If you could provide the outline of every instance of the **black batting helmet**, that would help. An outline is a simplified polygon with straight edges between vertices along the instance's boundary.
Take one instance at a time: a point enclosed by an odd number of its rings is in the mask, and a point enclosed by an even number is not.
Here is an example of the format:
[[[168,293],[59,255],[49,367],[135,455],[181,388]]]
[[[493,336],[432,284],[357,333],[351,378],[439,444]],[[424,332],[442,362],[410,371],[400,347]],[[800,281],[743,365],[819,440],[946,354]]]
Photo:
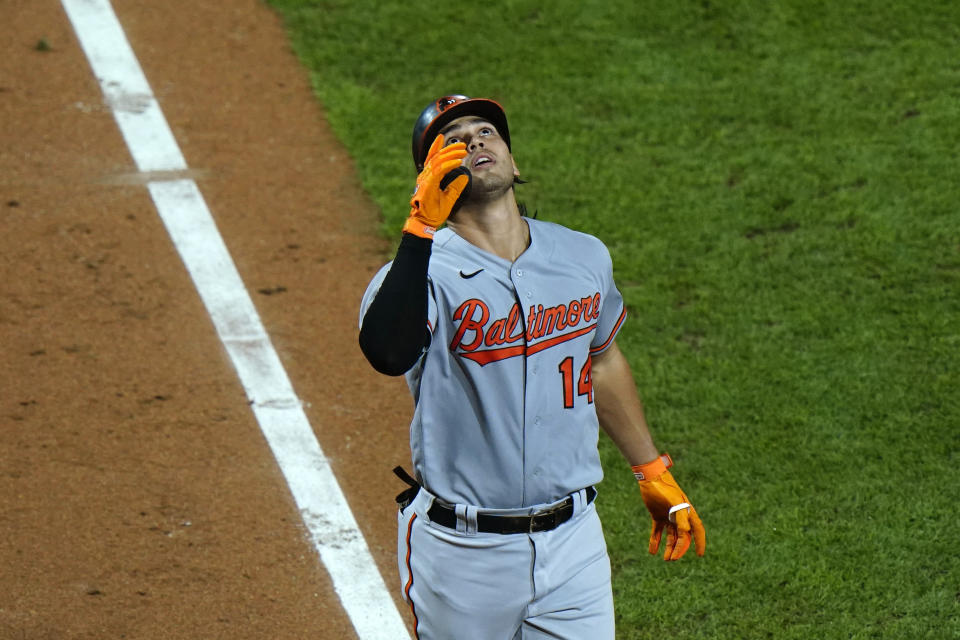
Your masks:
[[[422,171],[429,148],[441,129],[450,122],[460,117],[472,115],[480,117],[494,125],[510,149],[509,131],[505,111],[498,103],[490,99],[472,98],[462,95],[448,95],[435,100],[424,108],[414,126],[412,138],[412,154],[418,172]]]

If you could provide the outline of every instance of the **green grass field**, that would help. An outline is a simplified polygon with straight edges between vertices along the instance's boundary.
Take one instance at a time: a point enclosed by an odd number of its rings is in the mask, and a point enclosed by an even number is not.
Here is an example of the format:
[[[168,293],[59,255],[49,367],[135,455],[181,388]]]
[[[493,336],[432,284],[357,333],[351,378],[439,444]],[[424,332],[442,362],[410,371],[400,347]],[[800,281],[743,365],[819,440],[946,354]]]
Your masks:
[[[960,488],[960,4],[952,1],[763,1],[493,0],[483,3],[270,0],[281,13],[335,130],[352,153],[364,185],[383,211],[384,233],[397,237],[415,176],[410,155],[410,129],[422,106],[438,95],[454,92],[495,97],[507,108],[517,163],[528,181],[517,194],[539,217],[592,233],[608,243],[631,315],[618,341],[632,363],[655,438],[677,461],[675,473],[708,527],[708,554],[669,565],[646,554],[648,518],[628,468],[607,439],[600,442],[607,474],[599,504],[613,563],[619,638],[960,638],[960,537],[954,524]]]

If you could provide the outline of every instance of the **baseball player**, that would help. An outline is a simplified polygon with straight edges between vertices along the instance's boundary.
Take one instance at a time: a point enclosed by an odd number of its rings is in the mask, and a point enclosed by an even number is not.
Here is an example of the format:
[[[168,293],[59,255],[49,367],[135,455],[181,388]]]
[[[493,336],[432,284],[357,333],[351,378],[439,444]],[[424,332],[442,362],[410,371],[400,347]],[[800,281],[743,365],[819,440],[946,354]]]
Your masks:
[[[513,193],[520,174],[513,157],[507,119],[501,106],[492,100],[453,95],[438,99],[423,110],[413,130],[412,151],[418,175],[397,255],[372,280],[361,302],[359,343],[366,357],[380,373],[405,376],[416,405],[410,431],[414,476],[396,470],[412,487],[398,496],[398,563],[404,600],[410,605],[417,638],[505,640],[524,638],[613,639],[614,621],[609,559],[595,505],[602,470],[596,446],[601,426],[631,464],[653,522],[648,551],[657,554],[665,530],[665,560],[681,559],[693,539],[697,556],[705,552],[705,532],[697,513],[668,470],[673,462],[653,444],[629,366],[614,340],[625,319],[624,302],[613,281],[610,253],[595,237],[525,216]]]

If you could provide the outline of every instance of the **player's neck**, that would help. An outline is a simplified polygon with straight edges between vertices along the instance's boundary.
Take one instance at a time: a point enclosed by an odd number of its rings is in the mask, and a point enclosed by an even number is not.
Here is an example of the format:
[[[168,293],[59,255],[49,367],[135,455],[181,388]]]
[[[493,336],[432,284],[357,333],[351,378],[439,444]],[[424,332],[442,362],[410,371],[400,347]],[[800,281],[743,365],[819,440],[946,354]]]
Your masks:
[[[472,244],[488,252],[513,262],[524,252],[529,244],[530,238],[528,225],[521,215],[511,189],[500,200],[484,202],[482,206],[467,204],[446,222],[450,229]]]

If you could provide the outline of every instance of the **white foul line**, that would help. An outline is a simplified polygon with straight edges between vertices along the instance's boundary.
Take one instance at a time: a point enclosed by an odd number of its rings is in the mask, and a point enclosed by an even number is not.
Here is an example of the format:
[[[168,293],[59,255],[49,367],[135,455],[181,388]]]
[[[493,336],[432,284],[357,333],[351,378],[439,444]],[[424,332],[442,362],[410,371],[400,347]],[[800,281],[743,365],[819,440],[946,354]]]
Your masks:
[[[148,189],[161,217],[196,286],[250,401],[255,415],[285,477],[306,526],[344,608],[361,640],[395,640],[410,637],[401,617],[389,595],[351,511],[323,453],[200,192],[195,182],[189,179],[149,180]],[[108,0],[61,0],[140,173],[182,171],[188,167]]]

